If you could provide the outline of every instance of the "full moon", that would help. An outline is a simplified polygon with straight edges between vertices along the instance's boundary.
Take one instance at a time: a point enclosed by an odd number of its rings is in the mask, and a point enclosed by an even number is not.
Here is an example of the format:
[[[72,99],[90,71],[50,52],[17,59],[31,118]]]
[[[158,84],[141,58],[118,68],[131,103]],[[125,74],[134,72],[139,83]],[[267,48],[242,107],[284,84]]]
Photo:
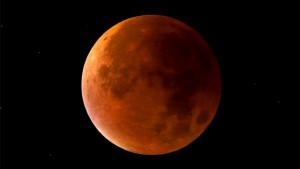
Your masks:
[[[87,57],[83,68],[81,85],[83,101],[88,115],[95,127],[108,141],[121,148],[133,153],[148,155],[157,155],[169,153],[182,149],[191,143],[203,133],[212,121],[217,111],[221,95],[221,81],[219,65],[213,52],[202,36],[188,25],[171,17],[156,15],[143,15],[130,18],[118,23],[110,28],[99,38],[91,49]]]

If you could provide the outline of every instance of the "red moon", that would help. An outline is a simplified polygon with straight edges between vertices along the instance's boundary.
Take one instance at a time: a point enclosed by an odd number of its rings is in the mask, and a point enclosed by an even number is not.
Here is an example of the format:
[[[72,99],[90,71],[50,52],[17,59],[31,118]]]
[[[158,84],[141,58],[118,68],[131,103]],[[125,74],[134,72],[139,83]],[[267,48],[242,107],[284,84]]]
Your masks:
[[[93,124],[104,137],[116,146],[133,153],[148,155],[156,155],[174,152],[187,146],[202,134],[212,121],[217,111],[221,95],[221,81],[219,65],[213,52],[202,36],[189,26],[182,22],[166,16],[154,15],[144,15],[127,19],[115,25],[108,30],[99,38],[90,51],[84,64],[82,76],[82,94],[84,105]]]

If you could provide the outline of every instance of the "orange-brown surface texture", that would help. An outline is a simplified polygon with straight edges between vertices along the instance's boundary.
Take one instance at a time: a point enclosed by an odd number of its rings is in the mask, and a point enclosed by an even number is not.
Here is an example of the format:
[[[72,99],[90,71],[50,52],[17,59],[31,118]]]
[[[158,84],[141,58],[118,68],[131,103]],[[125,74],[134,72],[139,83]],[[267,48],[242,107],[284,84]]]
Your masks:
[[[104,33],[93,46],[87,58],[83,69],[82,80],[82,94],[85,107],[92,122],[102,135],[114,144],[128,151],[140,154],[155,155],[173,152],[187,146],[203,133],[212,120],[217,110],[220,99],[221,89],[221,79],[217,60],[205,40],[195,31],[184,23],[166,16],[150,15],[145,15],[127,19],[117,24]]]

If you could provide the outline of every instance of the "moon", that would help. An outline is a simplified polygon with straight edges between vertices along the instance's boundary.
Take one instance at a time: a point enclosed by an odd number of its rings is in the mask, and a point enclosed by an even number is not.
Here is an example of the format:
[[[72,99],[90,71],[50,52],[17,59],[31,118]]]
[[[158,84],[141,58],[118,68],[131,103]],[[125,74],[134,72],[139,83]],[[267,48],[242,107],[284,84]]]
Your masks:
[[[108,141],[125,150],[133,153],[147,155],[159,155],[174,152],[187,146],[200,136],[206,129],[213,119],[217,111],[221,95],[221,81],[219,65],[212,50],[201,35],[188,25],[174,18],[158,15],[143,15],[126,19],[109,28],[96,42],[91,49],[87,57],[83,68],[81,86],[83,102],[89,117],[96,128]]]

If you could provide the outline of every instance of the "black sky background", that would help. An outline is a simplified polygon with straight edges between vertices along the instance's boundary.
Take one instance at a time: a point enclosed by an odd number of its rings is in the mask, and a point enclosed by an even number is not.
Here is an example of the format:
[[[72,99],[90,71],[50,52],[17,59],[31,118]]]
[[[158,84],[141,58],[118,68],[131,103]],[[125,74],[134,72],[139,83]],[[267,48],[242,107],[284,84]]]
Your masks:
[[[67,2],[53,1],[15,1],[1,0],[1,7],[1,168],[13,168],[17,166],[44,168],[58,168],[62,166],[75,167],[82,164],[89,168],[98,168],[105,164],[118,164],[142,162],[146,165],[151,164],[158,165],[162,163],[170,165],[189,164],[200,167],[209,165],[244,166],[264,164],[268,165],[287,164],[295,164],[297,157],[291,153],[299,153],[299,146],[296,138],[299,132],[295,115],[299,114],[297,85],[299,74],[296,70],[298,66],[299,31],[296,5],[290,4],[238,4],[218,3],[206,4],[202,2],[184,1],[179,2],[169,1],[124,1],[120,2],[74,1]],[[95,128],[87,115],[81,96],[81,74],[84,63],[89,51],[98,38],[110,27],[127,18],[145,14],[166,15],[182,21],[194,28],[204,37],[215,53],[221,69],[222,81],[222,95],[218,111],[212,123],[202,135],[190,145],[176,152],[160,156],[147,156],[130,153],[115,146],[105,139]]]

